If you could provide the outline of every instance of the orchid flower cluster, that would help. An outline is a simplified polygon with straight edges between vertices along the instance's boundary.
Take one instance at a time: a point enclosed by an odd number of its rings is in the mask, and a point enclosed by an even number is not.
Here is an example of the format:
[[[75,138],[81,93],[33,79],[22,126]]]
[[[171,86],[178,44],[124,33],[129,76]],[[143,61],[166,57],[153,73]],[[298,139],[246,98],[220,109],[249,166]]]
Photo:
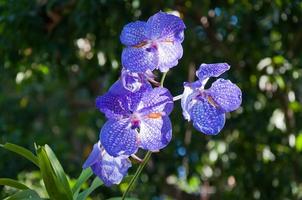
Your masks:
[[[134,157],[139,148],[153,152],[157,152],[168,145],[172,137],[172,125],[169,116],[173,109],[173,97],[168,89],[156,83],[153,71],[158,70],[165,73],[171,68],[177,65],[183,54],[182,44],[184,37],[185,24],[179,17],[163,12],[158,12],[146,21],[137,21],[127,24],[123,29],[120,36],[120,41],[125,46],[121,56],[123,68],[119,79],[111,87],[108,92],[96,99],[96,106],[108,119],[101,129],[99,140],[94,146],[90,155],[82,167],[89,168],[108,186],[120,183],[131,166],[130,156]],[[204,89],[209,77],[217,77],[231,68],[227,63],[218,63],[216,64],[202,64],[196,74],[198,80],[192,83],[184,83],[184,93],[174,100],[181,99],[184,119],[193,122],[193,126],[199,131],[208,135],[214,135],[219,133],[225,124],[225,114],[237,109],[241,103],[241,90],[230,81],[220,78],[214,82],[210,88]]]

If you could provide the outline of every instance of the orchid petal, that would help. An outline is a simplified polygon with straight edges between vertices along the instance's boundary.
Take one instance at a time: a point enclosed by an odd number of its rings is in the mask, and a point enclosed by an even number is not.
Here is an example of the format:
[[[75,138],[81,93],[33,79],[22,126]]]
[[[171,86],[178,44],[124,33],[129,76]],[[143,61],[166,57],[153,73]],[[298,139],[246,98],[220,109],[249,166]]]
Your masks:
[[[239,87],[232,83],[231,81],[223,79],[217,79],[208,90],[207,92],[215,103],[225,112],[230,112],[236,110],[241,105],[242,99],[242,93]]]
[[[196,72],[196,76],[202,81],[208,78],[213,77],[217,77],[224,73],[225,72],[230,69],[230,66],[226,63],[222,63],[204,64],[205,63],[201,64],[199,69]]]
[[[178,17],[174,15],[162,12],[159,12],[149,18],[147,22],[147,30],[150,38],[153,39],[157,39],[162,38],[169,39],[173,41],[182,42],[183,40],[183,30],[185,29],[185,25],[182,20]]]
[[[124,68],[133,72],[145,72],[148,70],[154,70],[158,65],[158,53],[155,51],[149,49],[151,48],[143,47],[125,47],[122,53],[122,64]]]
[[[169,117],[165,116],[164,117],[156,118],[146,118],[141,122],[139,134],[138,135],[141,147],[144,149],[152,151],[156,151],[165,147],[170,141],[172,137],[172,126]]]
[[[194,104],[191,110],[190,110],[193,123],[193,126],[199,131],[203,132],[204,134],[211,135],[215,135],[219,133],[222,129],[224,127],[225,121],[225,114],[207,101],[207,100],[202,98]]]
[[[146,33],[146,22],[140,21],[135,21],[137,22],[132,22],[124,26],[120,36],[120,39],[123,44],[127,46],[133,46],[138,45],[144,41],[147,40]]]
[[[161,87],[157,87],[152,90],[145,92],[139,104],[138,105],[137,109],[139,113],[159,113],[164,112],[164,114],[168,115],[172,112],[173,108],[173,98],[170,92],[165,88]]]
[[[108,120],[101,129],[100,138],[101,143],[110,156],[114,156],[125,155],[129,155],[134,154],[137,150],[138,146],[137,145],[136,131],[130,128],[130,124],[129,119],[118,120],[120,121],[112,120]]]

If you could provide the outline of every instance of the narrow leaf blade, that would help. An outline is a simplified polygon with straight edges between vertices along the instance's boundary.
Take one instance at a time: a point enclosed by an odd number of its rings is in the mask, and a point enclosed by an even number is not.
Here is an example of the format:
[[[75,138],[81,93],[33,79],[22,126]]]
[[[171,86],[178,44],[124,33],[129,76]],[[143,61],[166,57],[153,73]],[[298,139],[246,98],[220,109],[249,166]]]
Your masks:
[[[53,155],[49,156],[47,152],[49,152],[49,148],[47,151],[46,147],[42,146],[37,149],[37,156],[38,156],[41,173],[46,189],[51,200],[52,199],[61,199],[72,200],[72,196],[70,187],[69,186],[64,171],[59,172],[64,174],[65,175],[59,174],[58,175],[58,170],[61,166],[58,160],[54,161],[56,159]],[[65,176],[66,182],[62,181],[62,176]],[[67,181],[67,186],[66,184]]]
[[[45,145],[45,150],[51,163],[55,173],[58,178],[58,179],[61,184],[61,185],[66,193],[68,193],[68,196],[72,197],[72,192],[69,184],[68,181],[66,174],[62,166],[58,160],[56,156],[49,146],[47,145]]]
[[[5,143],[5,144],[0,146],[1,147],[8,150],[20,155],[33,163],[38,167],[39,167],[39,166],[38,162],[39,163],[37,158],[32,152],[25,148],[15,144],[9,143]]]
[[[91,169],[89,168],[87,168],[83,170],[80,175],[79,178],[78,178],[76,183],[72,189],[73,194],[73,198],[76,199],[78,195],[82,185],[89,179],[92,175],[93,174]]]
[[[29,190],[26,190],[20,191],[13,195],[5,199],[6,200],[42,200],[42,198],[40,198],[40,197],[35,191],[31,190],[27,189]]]
[[[27,186],[22,183],[19,182],[13,179],[7,178],[0,178],[0,185],[3,185],[12,187],[18,189],[23,190],[30,189]]]
[[[103,182],[97,177],[96,177],[89,188],[85,190],[81,193],[79,195],[76,200],[86,200],[89,195],[96,189],[102,185],[103,185]]]

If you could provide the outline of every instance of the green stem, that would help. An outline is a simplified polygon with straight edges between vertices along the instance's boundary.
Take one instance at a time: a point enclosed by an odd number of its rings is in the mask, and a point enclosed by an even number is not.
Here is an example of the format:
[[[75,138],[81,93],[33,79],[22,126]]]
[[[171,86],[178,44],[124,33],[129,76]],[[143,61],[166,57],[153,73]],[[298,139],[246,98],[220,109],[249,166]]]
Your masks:
[[[136,171],[133,178],[131,180],[127,188],[122,197],[122,200],[126,200],[125,199],[131,188],[134,184],[140,175],[145,166],[148,162],[151,157],[152,152],[150,151],[148,151],[145,156],[142,163],[140,165]]]
[[[164,72],[161,79],[160,84],[161,87],[163,87],[164,83],[164,81],[168,72],[169,71],[165,72]]]

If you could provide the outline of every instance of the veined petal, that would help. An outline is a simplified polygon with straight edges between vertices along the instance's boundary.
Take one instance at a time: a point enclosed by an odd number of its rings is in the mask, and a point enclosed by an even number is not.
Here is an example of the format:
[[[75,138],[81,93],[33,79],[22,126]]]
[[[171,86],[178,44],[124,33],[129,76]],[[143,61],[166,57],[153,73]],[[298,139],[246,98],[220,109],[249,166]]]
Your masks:
[[[156,151],[165,147],[170,141],[172,137],[172,127],[171,122],[168,116],[163,116],[165,117],[153,118],[149,118],[147,117],[143,119],[140,126],[140,130],[138,135],[140,143],[140,145],[143,149],[152,151]]]
[[[242,99],[242,93],[239,87],[231,82],[231,81],[220,78],[221,79],[216,80],[212,85],[207,91],[207,92],[210,96],[214,102],[214,103],[218,105],[220,109],[221,109],[225,112],[230,112],[235,110],[241,105]]]
[[[171,68],[177,65],[178,64],[178,60],[182,57],[183,53],[183,49],[181,44],[179,42],[161,41],[163,42],[158,42],[157,48],[158,52],[159,62],[158,69],[162,72],[166,72]]]
[[[128,92],[127,94],[123,95],[122,95],[126,100],[129,106],[128,109],[132,112],[136,111],[139,103],[146,92],[151,91],[153,89],[150,83],[148,82],[143,84],[142,84],[139,90],[135,92]]]
[[[131,92],[138,92],[141,88],[145,87],[144,84],[146,84],[150,86],[151,89],[152,87],[148,81],[149,76],[153,75],[151,71],[151,75],[146,73],[140,73],[130,72],[129,70],[123,69],[122,68],[121,80],[125,89]]]
[[[122,81],[119,80],[117,81],[109,88],[108,93],[115,96],[122,95],[126,95],[130,92],[124,88]]]
[[[215,135],[219,133],[223,127],[225,123],[225,114],[220,110],[211,104],[205,99],[200,98],[193,106],[191,110],[190,109],[191,118],[192,116],[193,125],[197,130],[203,132],[204,134],[211,135]]]
[[[129,105],[127,105],[127,100],[126,102],[125,97],[121,96],[113,95],[109,93],[107,93],[103,95],[98,97],[96,100],[96,106],[99,110],[105,114],[108,119],[119,119],[129,114],[130,113],[129,109]]]
[[[133,46],[138,45],[149,38],[146,37],[146,22],[140,21],[134,21],[136,22],[132,22],[124,26],[120,36],[120,39],[123,44],[127,46]]]
[[[102,151],[99,152],[98,157],[92,165],[90,166],[94,174],[98,176],[104,183],[106,186],[110,186],[113,184],[119,184],[128,171],[129,167],[131,167],[131,163],[128,157],[123,156],[113,157],[108,154],[103,148]]]
[[[85,169],[92,166],[93,165],[97,162],[98,162],[101,155],[101,152],[100,143],[96,143],[95,145],[94,143],[93,149],[92,151],[83,165],[83,169]]]
[[[170,92],[166,88],[160,87],[158,87],[144,93],[142,98],[139,104],[138,105],[137,110],[138,112],[143,114],[156,113],[160,113],[164,112],[164,114],[169,115],[173,109],[173,98]]]
[[[124,88],[130,91],[130,92],[134,92],[138,91],[144,82],[147,82],[143,78],[139,73],[133,73],[127,70],[122,70],[121,78]]]
[[[196,76],[202,81],[210,77],[217,77],[224,73],[226,71],[230,69],[230,66],[226,63],[220,63],[206,64],[204,63],[200,65],[200,67],[196,72]]]
[[[200,81],[196,81],[192,83],[189,83],[185,82],[184,85],[184,91],[182,95],[181,102],[182,109],[183,111],[183,115],[185,119],[189,121],[191,120],[190,111],[190,110],[196,101],[195,98],[198,94],[198,93],[197,89],[201,87],[202,86]]]
[[[154,15],[149,18],[147,22],[147,30],[149,35],[148,35],[150,39],[156,39],[163,38],[168,39],[172,41],[182,42],[184,38],[183,37],[183,32],[185,28],[185,25],[182,20],[178,17],[171,14],[165,13],[160,11]]]
[[[156,50],[148,50],[151,48],[143,47],[128,47],[123,49],[122,56],[122,64],[124,68],[132,72],[144,72],[148,70],[149,70],[153,71],[158,65],[158,54]]]
[[[96,106],[99,110],[105,114],[108,119],[119,119],[124,118],[124,117],[129,115],[133,110],[135,110],[143,95],[145,91],[153,90],[151,84],[147,82],[143,84],[139,87],[137,91],[133,92],[130,91],[126,89],[123,85],[123,80],[117,80],[111,87],[108,92],[103,95],[98,97],[96,100]]]
[[[121,120],[108,120],[101,129],[100,138],[101,143],[105,149],[108,153],[110,155],[115,157],[121,155],[129,155],[134,154],[137,150],[138,146],[137,145],[136,131],[130,128],[130,123],[129,119],[123,119]]]

